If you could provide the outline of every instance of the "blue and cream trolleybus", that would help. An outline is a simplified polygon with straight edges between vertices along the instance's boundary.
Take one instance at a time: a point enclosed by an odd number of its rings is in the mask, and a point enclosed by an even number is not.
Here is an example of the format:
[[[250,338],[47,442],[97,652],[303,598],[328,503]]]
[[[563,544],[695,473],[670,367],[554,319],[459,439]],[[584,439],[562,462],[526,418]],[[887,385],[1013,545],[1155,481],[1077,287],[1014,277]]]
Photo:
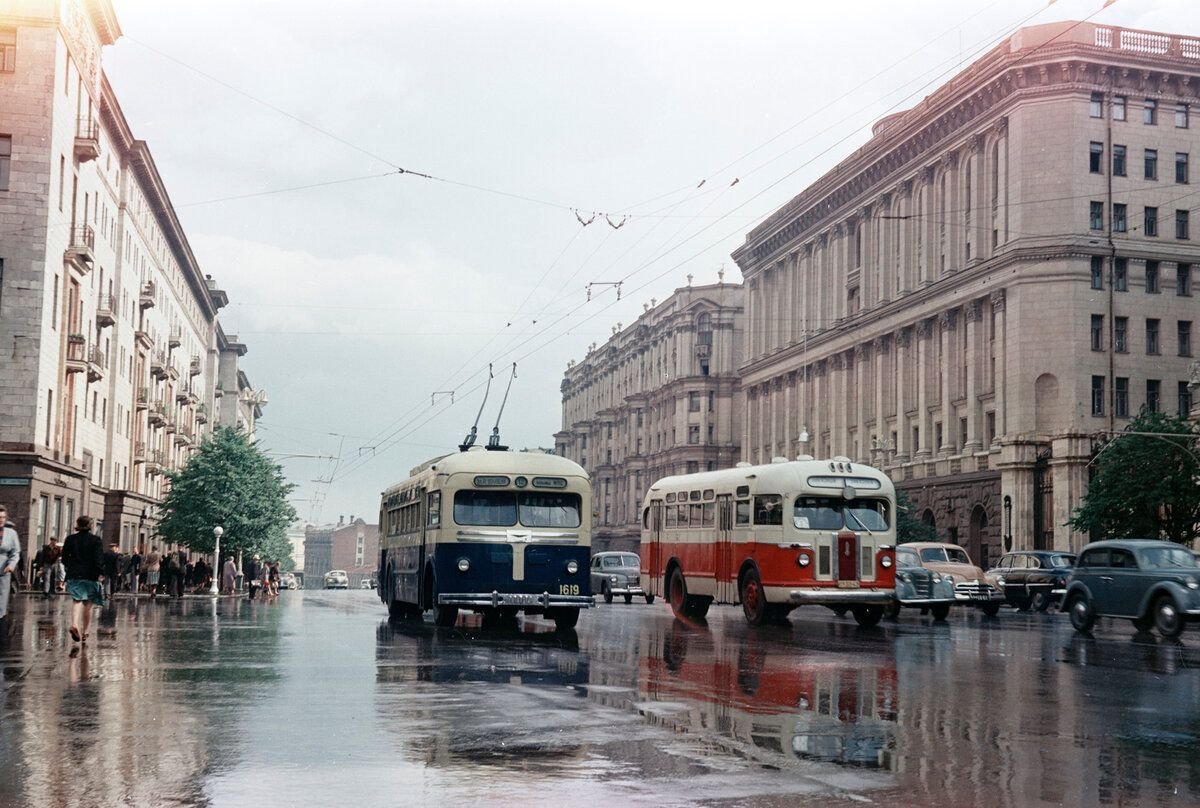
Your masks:
[[[493,619],[513,618],[517,612],[545,615],[560,629],[574,628],[581,608],[593,607],[589,578],[591,494],[588,475],[580,465],[560,456],[530,452],[492,451],[472,445],[466,450],[429,461],[411,472],[410,477],[382,492],[378,593],[393,619],[419,619],[426,610],[434,610],[437,625],[454,626],[460,610],[471,610]]]

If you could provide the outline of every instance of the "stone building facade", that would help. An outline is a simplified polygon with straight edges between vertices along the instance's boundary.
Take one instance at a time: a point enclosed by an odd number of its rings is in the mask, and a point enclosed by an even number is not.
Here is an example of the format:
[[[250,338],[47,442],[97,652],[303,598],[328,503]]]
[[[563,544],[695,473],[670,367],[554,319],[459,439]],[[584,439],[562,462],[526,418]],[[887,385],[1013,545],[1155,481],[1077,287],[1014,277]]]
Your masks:
[[[324,574],[335,569],[347,571],[350,588],[358,588],[363,580],[373,578],[376,572],[380,535],[378,525],[366,523],[364,519],[351,515],[348,522],[341,518],[336,525],[310,526],[305,527],[304,556],[304,569],[307,588],[321,588]]]
[[[1065,525],[1085,493],[1094,446],[1144,407],[1186,414],[1195,315],[1194,268],[1200,257],[1200,225],[1190,221],[1192,162],[1200,158],[1200,40],[1082,23],[1054,23],[1019,30],[915,107],[879,120],[869,141],[751,232],[734,256],[746,280],[746,359],[742,369],[743,455],[752,463],[795,454],[842,455],[882,467],[914,498],[922,518],[978,558],[993,559],[1008,546],[1077,549],[1088,540]]]
[[[146,142],[136,139],[101,66],[101,51],[122,34],[109,0],[18,0],[0,5],[0,30],[6,51],[0,71],[0,340],[5,357],[0,378],[0,494],[21,533],[29,561],[50,536],[70,533],[76,515],[94,515],[106,537],[119,539],[126,550],[149,538],[164,491],[164,471],[179,467],[192,454],[214,421],[218,355],[216,317],[227,298],[210,276],[202,275]]]
[[[593,486],[593,546],[595,550],[636,550],[639,541],[641,501],[649,485],[663,476],[732,466],[739,458],[742,431],[738,375],[744,340],[742,332],[743,295],[741,285],[724,283],[722,271],[720,284],[680,287],[664,302],[651,301],[634,324],[614,327],[613,336],[603,345],[592,345],[583,361],[569,365],[562,385],[563,429],[555,435],[555,452],[579,463],[590,473]]]

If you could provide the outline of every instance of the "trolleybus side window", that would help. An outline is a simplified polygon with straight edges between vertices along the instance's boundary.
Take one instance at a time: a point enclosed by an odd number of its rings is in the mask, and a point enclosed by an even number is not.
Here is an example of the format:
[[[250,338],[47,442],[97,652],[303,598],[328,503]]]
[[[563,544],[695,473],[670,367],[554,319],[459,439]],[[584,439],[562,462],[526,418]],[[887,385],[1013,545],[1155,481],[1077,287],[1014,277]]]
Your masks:
[[[690,510],[690,523],[691,527],[699,527],[703,525],[703,505],[699,503],[694,503],[689,506]]]
[[[711,502],[703,503],[703,526],[708,527],[714,526],[715,520],[715,503]]]
[[[887,531],[889,522],[889,518],[887,502],[883,500],[871,499],[855,499],[845,504],[846,526],[853,530]]]
[[[839,530],[843,525],[843,520],[841,512],[841,501],[830,497],[798,497],[795,501],[793,519],[795,527],[799,529],[832,530]]]
[[[684,505],[677,505],[678,523],[678,527],[688,527],[689,523],[688,518],[688,507],[685,503]]]
[[[735,505],[736,513],[735,519],[737,525],[746,525],[750,524],[750,500],[738,500]]]
[[[516,499],[513,492],[505,491],[461,490],[454,493],[454,522],[460,525],[485,526],[514,526],[517,521]]]
[[[522,492],[518,494],[519,522],[526,527],[554,527],[575,528],[580,526],[580,498],[577,493]]]
[[[440,525],[440,491],[436,491],[428,494],[428,500],[427,523],[429,526],[436,527]]]
[[[782,525],[782,497],[778,495],[761,495],[754,498],[755,525]]]

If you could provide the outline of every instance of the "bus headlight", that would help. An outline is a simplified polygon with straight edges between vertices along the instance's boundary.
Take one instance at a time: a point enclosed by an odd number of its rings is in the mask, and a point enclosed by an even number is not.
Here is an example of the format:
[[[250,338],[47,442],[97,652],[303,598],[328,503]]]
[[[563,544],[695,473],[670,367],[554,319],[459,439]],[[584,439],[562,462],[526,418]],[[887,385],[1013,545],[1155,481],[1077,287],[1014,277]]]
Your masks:
[[[470,567],[470,561],[466,558],[460,558],[457,563],[457,567],[459,571],[464,573],[468,571]]]
[[[797,562],[800,567],[808,567],[811,563],[811,557],[806,553],[800,553],[798,557]]]
[[[576,561],[572,560],[567,562],[566,566],[566,570],[568,574],[575,575],[578,571],[578,565]]]
[[[886,555],[881,558],[880,562],[881,566],[885,569],[891,568],[893,564],[892,558]]]

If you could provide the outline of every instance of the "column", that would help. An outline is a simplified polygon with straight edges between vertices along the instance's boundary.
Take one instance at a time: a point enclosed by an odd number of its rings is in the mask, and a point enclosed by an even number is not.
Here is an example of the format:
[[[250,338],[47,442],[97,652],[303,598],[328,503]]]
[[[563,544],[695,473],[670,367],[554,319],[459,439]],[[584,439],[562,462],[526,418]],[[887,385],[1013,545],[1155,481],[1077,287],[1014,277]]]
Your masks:
[[[917,376],[917,409],[918,445],[914,447],[917,453],[915,460],[927,460],[931,454],[931,421],[929,409],[929,395],[930,355],[932,328],[932,319],[926,319],[918,322],[916,326],[917,348],[917,362],[915,368]]]
[[[910,453],[915,451],[915,447],[910,446],[910,425],[908,421],[907,411],[910,407],[908,391],[913,377],[911,350],[912,328],[902,328],[895,333],[896,432],[897,432],[896,450],[897,462],[903,462],[909,459]]]
[[[796,453],[794,449],[795,443],[796,427],[794,421],[795,393],[796,375],[793,370],[784,377],[783,445],[783,454],[791,459]]]
[[[876,338],[873,347],[873,367],[875,374],[875,431],[879,437],[880,445],[885,445],[890,438],[885,412],[886,388],[885,364],[890,358],[889,347],[890,339],[887,335]],[[885,458],[880,460],[880,465],[884,465]]]
[[[743,460],[750,462],[752,455],[752,449],[751,436],[753,432],[755,397],[753,388],[748,388],[743,391],[742,396],[744,401],[742,437],[741,442]]]
[[[1008,394],[1006,306],[1005,290],[1001,289],[991,293],[990,301],[996,316],[996,389],[994,398],[997,424],[997,435],[1004,436],[1008,434],[1007,412],[1008,408]]]
[[[965,455],[983,449],[979,434],[982,417],[978,386],[980,355],[979,343],[980,323],[982,315],[982,307],[979,301],[971,301],[966,307],[966,342],[965,346],[966,356],[966,405],[968,422],[967,443],[961,450]]]
[[[962,268],[962,239],[963,229],[960,225],[961,219],[961,205],[959,158],[956,152],[948,152],[943,157],[943,168],[945,172],[945,201],[939,217],[944,219],[946,246],[946,272],[953,272]]]
[[[957,323],[956,311],[946,311],[938,315],[941,334],[941,359],[939,371],[942,375],[941,396],[940,404],[943,434],[942,454],[951,454],[957,445],[957,418],[952,405],[953,393],[956,377],[954,355],[954,339]]]
[[[847,456],[861,462],[863,457],[869,456],[870,441],[866,424],[868,399],[866,383],[868,376],[869,350],[866,345],[860,344],[853,349],[854,365],[855,391],[857,451],[855,451],[854,441],[850,441],[850,450],[854,453]]]

